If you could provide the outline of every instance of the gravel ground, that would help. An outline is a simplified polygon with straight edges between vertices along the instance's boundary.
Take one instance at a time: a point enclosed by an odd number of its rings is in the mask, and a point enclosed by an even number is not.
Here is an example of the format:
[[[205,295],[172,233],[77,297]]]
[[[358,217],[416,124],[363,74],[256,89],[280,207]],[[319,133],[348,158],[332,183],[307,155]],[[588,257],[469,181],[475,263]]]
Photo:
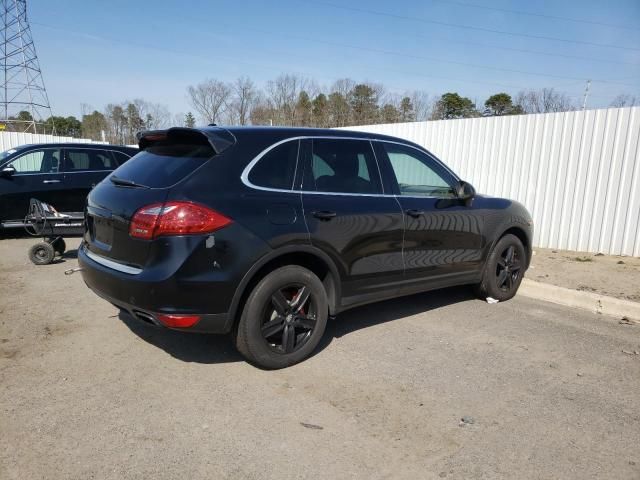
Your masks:
[[[262,371],[243,362],[226,337],[197,335],[161,330],[118,317],[117,310],[88,291],[79,275],[64,276],[62,271],[75,265],[72,254],[62,263],[40,267],[32,266],[25,255],[31,239],[0,240],[0,479],[144,479],[149,478],[266,479],[273,478],[504,479],[640,479],[640,354],[640,325],[621,325],[618,320],[524,298],[491,305],[473,299],[465,287],[423,294],[353,310],[330,322],[324,343],[314,357],[292,368],[273,372]]]
[[[534,280],[568,288],[587,291],[633,301],[640,302],[640,258],[633,257],[583,253],[568,251],[548,249],[535,249],[535,254],[532,261],[533,268],[527,273],[527,277]]]

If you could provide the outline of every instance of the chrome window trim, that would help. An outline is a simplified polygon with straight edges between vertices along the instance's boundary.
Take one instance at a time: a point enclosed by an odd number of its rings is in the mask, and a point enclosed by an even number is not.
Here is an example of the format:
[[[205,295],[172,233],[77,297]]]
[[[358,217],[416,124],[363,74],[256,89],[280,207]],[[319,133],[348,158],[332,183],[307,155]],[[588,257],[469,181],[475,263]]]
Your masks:
[[[447,197],[415,195],[373,194],[348,193],[344,192],[324,192],[301,190],[293,190],[293,184],[291,189],[280,189],[258,186],[249,181],[248,177],[252,168],[271,150],[289,141],[299,141],[307,139],[337,139],[367,141],[370,142],[378,169],[382,188],[384,193],[384,185],[381,174],[379,162],[375,153],[373,142],[379,142],[395,144],[411,148],[427,155],[440,165],[456,179],[461,180],[451,169],[425,149],[422,149],[406,143],[383,139],[376,139],[356,137],[334,136],[322,135],[324,136],[299,136],[286,138],[271,145],[262,151],[255,157],[251,161],[244,169],[240,177],[243,184],[249,188],[262,191],[282,193],[308,194],[315,195],[332,195],[362,197],[418,198],[433,199],[447,199]],[[301,142],[298,148],[298,152],[300,152]]]
[[[98,263],[104,266],[127,274],[134,275],[140,274],[142,271],[142,269],[121,264],[96,254],[90,251],[85,247],[83,247],[85,253],[89,258]]]

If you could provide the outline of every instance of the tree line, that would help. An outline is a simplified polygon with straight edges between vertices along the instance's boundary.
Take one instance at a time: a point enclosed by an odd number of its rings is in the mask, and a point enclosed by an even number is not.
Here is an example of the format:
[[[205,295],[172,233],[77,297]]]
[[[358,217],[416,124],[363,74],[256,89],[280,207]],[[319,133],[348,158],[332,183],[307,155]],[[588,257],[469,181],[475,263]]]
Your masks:
[[[192,127],[199,124],[298,126],[326,128],[388,123],[571,111],[580,108],[568,95],[550,88],[523,90],[512,96],[504,92],[495,93],[481,103],[452,91],[432,97],[426,91],[416,90],[399,94],[388,91],[381,83],[357,82],[349,78],[338,79],[328,88],[320,88],[316,82],[298,75],[282,74],[259,88],[249,77],[241,77],[231,82],[210,78],[187,88],[187,99],[193,111],[172,115],[166,106],[141,99],[134,99],[115,104],[109,104],[100,111],[85,104],[81,105],[81,117],[51,117],[44,122],[44,128],[49,134],[55,125],[56,135],[87,138],[123,144],[135,144],[137,131],[180,126]],[[631,106],[640,104],[636,97],[624,93],[614,99],[610,106]],[[14,118],[20,121],[31,120],[30,112],[22,111]]]

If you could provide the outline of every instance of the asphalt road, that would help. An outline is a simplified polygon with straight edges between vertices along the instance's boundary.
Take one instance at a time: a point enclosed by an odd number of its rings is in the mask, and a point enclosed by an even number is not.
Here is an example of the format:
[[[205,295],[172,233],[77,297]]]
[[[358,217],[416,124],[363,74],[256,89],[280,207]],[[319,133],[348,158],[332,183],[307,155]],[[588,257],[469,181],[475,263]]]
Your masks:
[[[262,371],[242,361],[226,337],[200,336],[162,330],[118,318],[117,310],[87,291],[79,275],[64,276],[62,271],[75,265],[72,252],[64,262],[40,268],[30,264],[25,253],[32,240],[0,240],[0,479],[171,479],[175,478],[240,479],[356,478],[421,479],[438,478],[640,479],[640,354],[640,325],[621,325],[618,320],[523,298],[493,306],[474,299],[463,288],[418,295],[353,310],[330,322],[325,340],[313,358],[294,367],[276,372]]]

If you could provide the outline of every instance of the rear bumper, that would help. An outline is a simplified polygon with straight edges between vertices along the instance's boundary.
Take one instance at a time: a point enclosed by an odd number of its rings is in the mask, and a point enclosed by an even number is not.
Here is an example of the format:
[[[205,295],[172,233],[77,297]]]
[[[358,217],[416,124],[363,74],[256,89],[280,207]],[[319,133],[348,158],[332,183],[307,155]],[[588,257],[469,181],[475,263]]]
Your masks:
[[[213,307],[226,303],[215,300],[216,287],[220,286],[218,282],[201,282],[196,286],[190,284],[185,286],[174,277],[157,280],[120,272],[96,262],[87,255],[83,245],[78,249],[78,261],[83,279],[88,287],[99,296],[139,320],[168,328],[157,320],[157,314],[198,314],[201,318],[194,326],[178,330],[201,333],[229,333],[233,324],[233,318],[225,311],[212,313],[202,302],[202,295],[198,295],[198,301],[193,301],[192,293],[194,289],[199,292],[208,290],[206,297],[214,299],[208,303]],[[232,289],[228,284],[222,290]]]

